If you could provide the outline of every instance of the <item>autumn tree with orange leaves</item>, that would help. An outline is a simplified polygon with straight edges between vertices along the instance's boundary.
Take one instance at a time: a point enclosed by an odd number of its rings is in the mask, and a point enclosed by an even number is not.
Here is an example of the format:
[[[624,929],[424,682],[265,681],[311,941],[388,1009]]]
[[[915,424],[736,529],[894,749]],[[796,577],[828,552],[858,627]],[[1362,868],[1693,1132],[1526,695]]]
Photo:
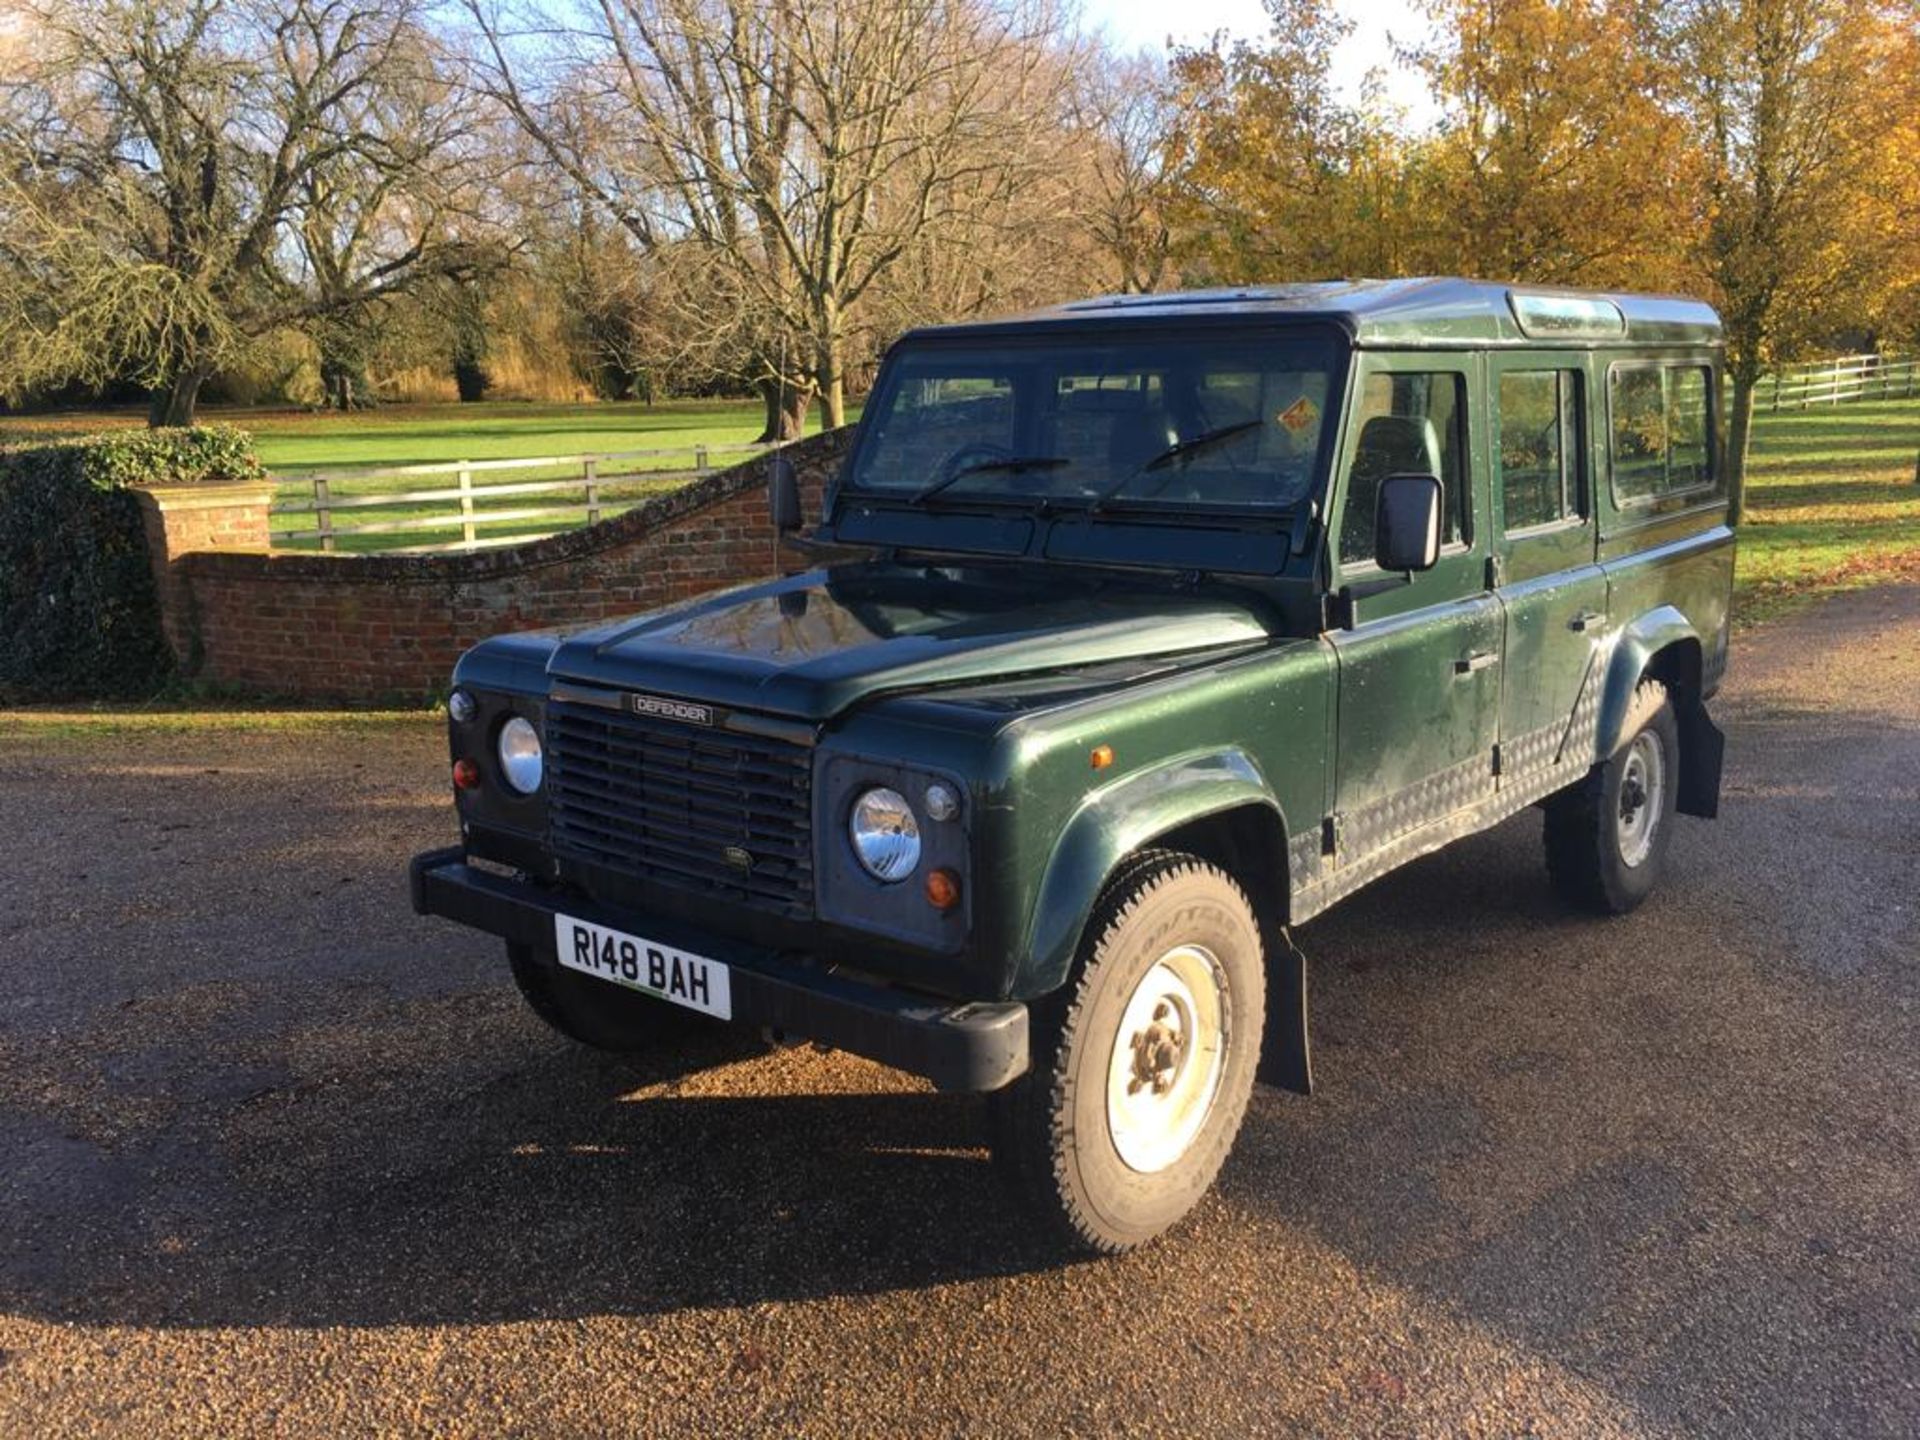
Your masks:
[[[1530,282],[1702,293],[1718,304],[1726,324],[1731,399],[1729,465],[1736,520],[1743,514],[1745,460],[1756,386],[1764,369],[1841,335],[1920,340],[1920,41],[1914,0],[1431,0],[1434,39],[1408,53],[1437,99],[1441,119],[1424,134],[1334,93],[1326,58],[1346,26],[1323,0],[1269,0],[1269,37],[1177,53],[1172,72],[1183,84],[1166,184],[1183,227],[1174,244],[1187,281],[1458,273]]]

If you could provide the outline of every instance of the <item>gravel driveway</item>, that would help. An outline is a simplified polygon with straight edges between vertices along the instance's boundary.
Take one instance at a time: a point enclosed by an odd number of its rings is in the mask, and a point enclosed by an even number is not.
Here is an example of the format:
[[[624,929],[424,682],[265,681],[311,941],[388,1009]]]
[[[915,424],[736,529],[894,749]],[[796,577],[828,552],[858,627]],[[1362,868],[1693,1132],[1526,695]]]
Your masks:
[[[0,1435],[372,1434],[971,1433],[1811,1434],[1913,1436],[1920,1409],[1920,587],[1860,593],[1742,638],[1720,712],[1731,738],[1724,818],[1682,824],[1665,891],[1623,922],[1567,917],[1549,899],[1532,813],[1390,877],[1299,934],[1312,965],[1320,1095],[1310,1102],[1261,1089],[1218,1190],[1171,1239],[1123,1260],[1061,1267],[1024,1240],[984,1160],[977,1107],[851,1058],[716,1042],[638,1064],[572,1050],[522,1010],[490,941],[407,912],[404,860],[451,835],[437,724],[194,734],[11,730],[0,799]]]

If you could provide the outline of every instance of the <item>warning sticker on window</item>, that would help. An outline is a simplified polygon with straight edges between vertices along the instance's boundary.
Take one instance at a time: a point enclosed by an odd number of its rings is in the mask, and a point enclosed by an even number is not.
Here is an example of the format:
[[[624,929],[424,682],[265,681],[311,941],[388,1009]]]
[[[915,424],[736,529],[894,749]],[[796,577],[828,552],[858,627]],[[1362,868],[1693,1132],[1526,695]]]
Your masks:
[[[1278,422],[1297,436],[1313,426],[1318,422],[1320,412],[1311,399],[1303,395],[1277,416]]]

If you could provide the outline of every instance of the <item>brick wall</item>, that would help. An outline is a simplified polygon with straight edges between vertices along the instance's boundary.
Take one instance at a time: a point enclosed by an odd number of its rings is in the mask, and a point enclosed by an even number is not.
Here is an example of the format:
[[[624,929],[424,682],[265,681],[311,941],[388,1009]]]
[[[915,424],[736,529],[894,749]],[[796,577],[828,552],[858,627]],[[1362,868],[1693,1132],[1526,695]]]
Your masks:
[[[142,526],[160,602],[162,632],[177,657],[190,668],[197,655],[193,597],[182,562],[186,555],[211,549],[251,547],[264,550],[269,544],[270,507],[273,492],[270,484],[250,482],[189,484],[145,487],[134,492],[141,508]]]
[[[767,509],[765,458],[759,458],[661,496],[608,522],[518,546],[467,554],[350,556],[209,549],[168,559],[169,593],[191,618],[191,636],[176,642],[184,657],[191,648],[201,678],[305,698],[353,701],[422,694],[443,687],[460,652],[487,636],[512,630],[570,626],[631,614],[797,566],[792,551],[777,557]],[[844,451],[848,431],[804,441],[784,451],[797,468],[807,515],[818,515],[827,482]]]

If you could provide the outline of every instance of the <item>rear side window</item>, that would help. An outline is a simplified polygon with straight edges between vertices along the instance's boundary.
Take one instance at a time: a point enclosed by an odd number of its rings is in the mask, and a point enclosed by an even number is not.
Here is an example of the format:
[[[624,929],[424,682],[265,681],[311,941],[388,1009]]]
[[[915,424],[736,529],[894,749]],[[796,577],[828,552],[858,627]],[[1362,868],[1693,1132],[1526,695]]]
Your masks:
[[[1675,366],[1617,366],[1610,373],[1611,470],[1615,501],[1623,507],[1656,506],[1669,497],[1704,498],[1717,489],[1709,411],[1711,388],[1705,367]]]
[[[1581,515],[1580,470],[1584,449],[1580,435],[1579,374],[1573,370],[1507,371],[1498,377],[1499,479],[1502,494],[1504,530],[1509,533],[1560,522]]]
[[[1451,372],[1377,373],[1367,378],[1358,416],[1358,440],[1348,476],[1339,547],[1343,566],[1370,564],[1374,556],[1375,518],[1381,481],[1396,473],[1433,474],[1441,480],[1445,498],[1445,545],[1459,545],[1468,541],[1471,498],[1464,461],[1466,412],[1464,376]]]

